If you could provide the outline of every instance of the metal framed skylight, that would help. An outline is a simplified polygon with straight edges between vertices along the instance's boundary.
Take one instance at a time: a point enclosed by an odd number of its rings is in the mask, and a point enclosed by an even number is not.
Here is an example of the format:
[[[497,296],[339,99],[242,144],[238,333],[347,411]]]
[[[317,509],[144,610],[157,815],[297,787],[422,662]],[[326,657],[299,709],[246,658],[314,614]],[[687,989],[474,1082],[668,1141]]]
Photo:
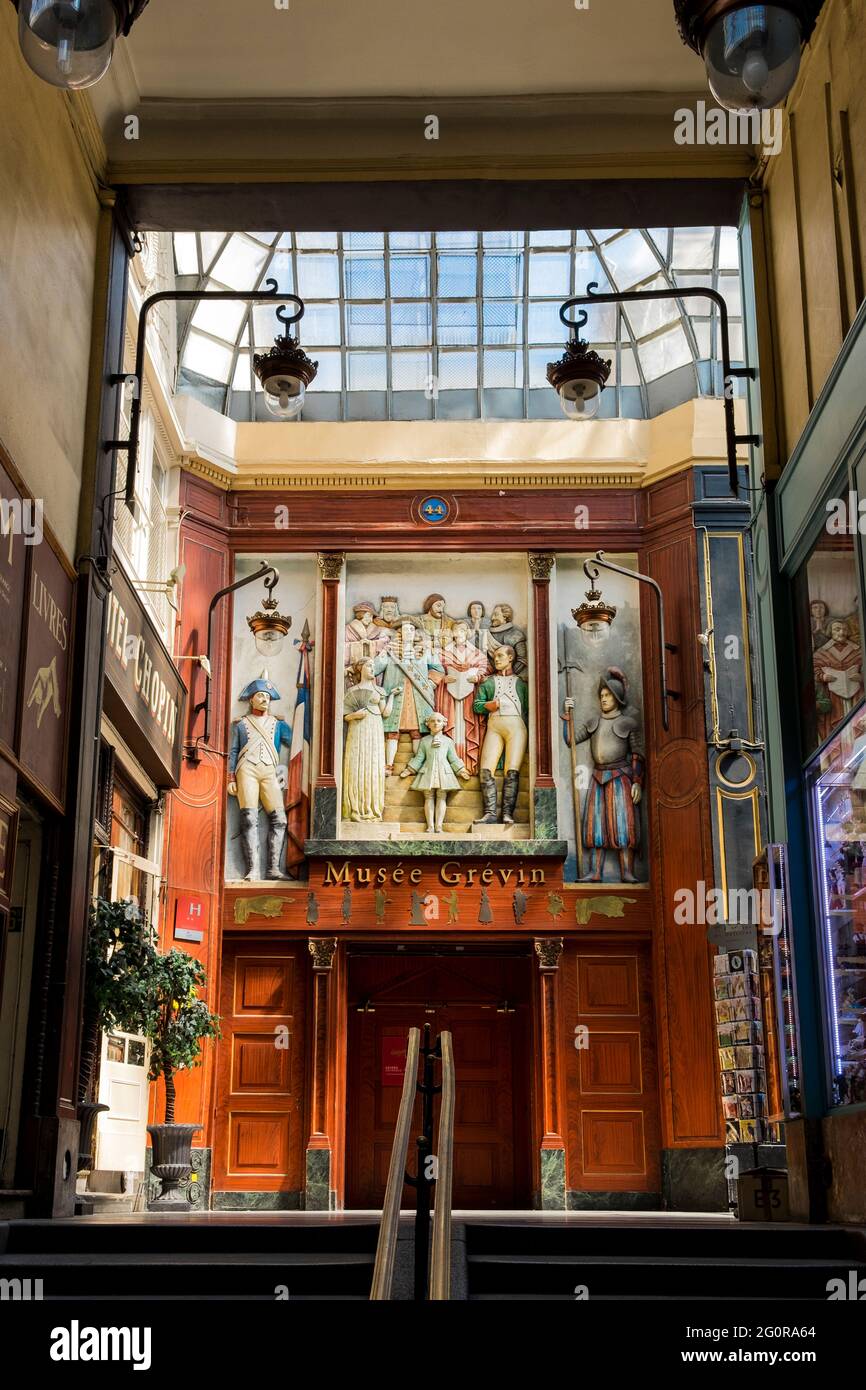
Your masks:
[[[178,287],[254,289],[273,277],[282,291],[300,294],[307,306],[299,331],[304,350],[319,363],[318,375],[307,392],[303,420],[559,419],[559,401],[545,380],[546,364],[560,355],[567,335],[557,315],[561,302],[596,281],[600,290],[703,286],[719,290],[729,306],[732,362],[744,361],[737,232],[733,227],[713,228],[426,232],[175,233],[174,246]],[[614,363],[600,414],[628,418],[652,417],[696,396],[722,390],[718,326],[707,301],[672,302],[593,307],[583,335]],[[191,393],[236,420],[269,420],[252,367],[252,352],[267,350],[282,328],[271,305],[196,304],[179,323],[178,391]]]

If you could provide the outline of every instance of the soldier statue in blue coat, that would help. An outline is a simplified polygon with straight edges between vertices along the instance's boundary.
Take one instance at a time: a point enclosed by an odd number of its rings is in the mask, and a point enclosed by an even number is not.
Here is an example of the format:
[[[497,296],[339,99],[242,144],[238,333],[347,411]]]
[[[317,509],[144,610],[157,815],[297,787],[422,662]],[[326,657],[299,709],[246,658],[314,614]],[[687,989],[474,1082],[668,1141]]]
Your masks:
[[[291,744],[292,728],[286,721],[269,713],[271,701],[281,699],[280,694],[263,670],[261,677],[248,683],[238,697],[249,702],[249,713],[233,723],[228,762],[228,793],[237,797],[240,814],[240,834],[246,880],[257,879],[258,857],[258,818],[260,805],[266,810],[269,822],[266,879],[285,879],[281,864],[287,821],[283,791],[285,772],[280,757],[281,746]]]

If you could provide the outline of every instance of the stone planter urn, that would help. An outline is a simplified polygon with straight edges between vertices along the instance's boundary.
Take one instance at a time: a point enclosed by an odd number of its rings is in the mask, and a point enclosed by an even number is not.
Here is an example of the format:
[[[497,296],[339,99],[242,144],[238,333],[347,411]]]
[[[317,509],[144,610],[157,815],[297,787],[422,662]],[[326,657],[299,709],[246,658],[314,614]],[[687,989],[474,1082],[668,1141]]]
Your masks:
[[[189,1179],[192,1171],[192,1161],[191,1152],[193,1135],[203,1127],[198,1124],[164,1123],[147,1126],[153,1147],[152,1173],[161,1180],[161,1191],[158,1197],[147,1200],[147,1210],[153,1212],[189,1212],[190,1205],[180,1185]]]
[[[85,1102],[77,1104],[77,1117],[79,1121],[79,1151],[76,1172],[80,1174],[88,1174],[92,1171],[94,1162],[93,1147],[94,1125],[99,1113],[108,1111],[110,1107],[105,1104],[90,1102]]]

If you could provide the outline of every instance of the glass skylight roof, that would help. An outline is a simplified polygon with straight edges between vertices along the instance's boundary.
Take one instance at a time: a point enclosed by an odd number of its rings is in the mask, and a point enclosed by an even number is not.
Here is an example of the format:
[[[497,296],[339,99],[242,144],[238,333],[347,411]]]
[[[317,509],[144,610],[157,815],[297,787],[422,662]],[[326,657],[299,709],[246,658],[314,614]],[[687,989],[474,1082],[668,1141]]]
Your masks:
[[[562,301],[596,281],[600,291],[704,286],[720,290],[729,307],[733,365],[744,361],[736,229],[712,228],[427,232],[327,232],[175,233],[174,246],[178,288],[255,289],[274,277],[281,291],[299,293],[307,307],[299,326],[302,346],[320,365],[306,396],[304,420],[537,419],[561,417],[557,396],[546,382],[546,364],[561,355],[567,335],[557,315]],[[592,307],[582,336],[614,363],[600,414],[634,419],[655,415],[696,396],[722,390],[718,322],[708,300]],[[266,351],[282,328],[271,305],[203,304],[179,307],[179,391],[191,393],[236,420],[269,419],[252,366],[252,351]]]

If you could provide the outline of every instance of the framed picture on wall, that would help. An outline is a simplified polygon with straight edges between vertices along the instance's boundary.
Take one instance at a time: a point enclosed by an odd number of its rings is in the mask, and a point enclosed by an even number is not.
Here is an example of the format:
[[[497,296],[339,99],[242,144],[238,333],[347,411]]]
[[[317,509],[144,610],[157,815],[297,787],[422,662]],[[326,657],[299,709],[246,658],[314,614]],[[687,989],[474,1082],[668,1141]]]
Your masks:
[[[856,555],[853,535],[824,530],[794,580],[794,612],[799,679],[802,751],[805,760],[830,738],[862,701],[864,693],[862,616],[859,598]]]

